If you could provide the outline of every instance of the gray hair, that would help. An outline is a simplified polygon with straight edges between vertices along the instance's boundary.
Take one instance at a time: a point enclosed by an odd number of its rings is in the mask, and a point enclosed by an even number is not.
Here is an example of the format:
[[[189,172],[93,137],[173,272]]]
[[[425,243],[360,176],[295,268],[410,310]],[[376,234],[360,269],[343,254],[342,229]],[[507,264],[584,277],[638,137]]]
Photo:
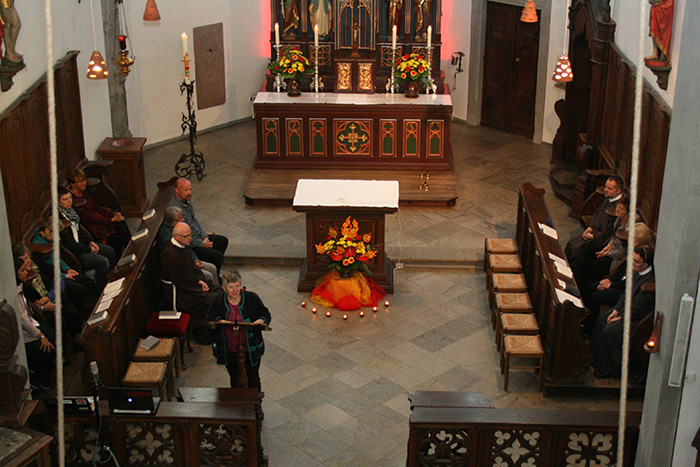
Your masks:
[[[222,278],[224,283],[230,283],[241,282],[241,276],[237,269],[236,271],[235,269],[233,270],[222,273]]]
[[[163,223],[168,226],[174,226],[176,218],[180,215],[182,215],[182,211],[179,207],[171,206],[166,209],[164,216]]]

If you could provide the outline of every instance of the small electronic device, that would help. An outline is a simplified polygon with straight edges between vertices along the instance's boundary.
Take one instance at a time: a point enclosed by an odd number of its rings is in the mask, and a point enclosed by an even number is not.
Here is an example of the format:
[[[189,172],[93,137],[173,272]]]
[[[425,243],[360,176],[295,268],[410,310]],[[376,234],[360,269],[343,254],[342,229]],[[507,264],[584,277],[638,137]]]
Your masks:
[[[90,414],[95,412],[95,400],[93,396],[72,396],[70,397],[64,397],[63,401],[64,413],[68,415]],[[55,398],[42,399],[48,412],[56,412],[58,407],[58,400]]]
[[[109,408],[112,413],[119,414],[155,414],[160,402],[160,397],[154,397],[150,389],[134,388],[107,387],[106,389],[109,403]]]

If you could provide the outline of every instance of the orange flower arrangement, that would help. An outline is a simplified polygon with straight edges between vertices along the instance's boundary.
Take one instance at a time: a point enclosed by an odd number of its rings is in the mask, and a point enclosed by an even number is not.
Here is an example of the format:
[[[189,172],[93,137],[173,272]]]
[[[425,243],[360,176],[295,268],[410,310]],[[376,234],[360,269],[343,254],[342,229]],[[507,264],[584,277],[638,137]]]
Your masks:
[[[430,85],[428,78],[430,74],[430,69],[428,63],[418,53],[412,53],[401,56],[397,61],[394,75],[399,82],[413,82],[420,81],[427,85]]]
[[[349,215],[343,224],[340,232],[341,236],[338,239],[338,231],[333,227],[329,227],[328,237],[325,244],[316,244],[316,253],[329,255],[332,261],[327,269],[335,269],[341,273],[346,273],[357,270],[370,275],[371,273],[365,262],[375,257],[377,253],[377,249],[369,245],[372,233],[367,233],[363,235],[359,235],[359,223]]]

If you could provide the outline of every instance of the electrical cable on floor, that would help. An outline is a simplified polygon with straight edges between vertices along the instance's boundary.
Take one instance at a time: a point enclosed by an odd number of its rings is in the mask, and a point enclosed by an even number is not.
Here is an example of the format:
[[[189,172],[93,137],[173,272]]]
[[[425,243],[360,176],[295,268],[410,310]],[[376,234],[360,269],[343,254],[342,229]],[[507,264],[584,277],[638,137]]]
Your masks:
[[[646,38],[645,28],[646,30],[648,14],[648,0],[640,0],[640,10],[638,36],[638,50],[636,64],[633,136],[631,163],[630,186],[630,207],[628,233],[629,243],[627,250],[627,256],[625,290],[625,304],[623,324],[623,338],[621,379],[618,430],[617,459],[617,466],[623,467],[626,420],[628,379],[629,373],[629,351],[630,345],[631,313],[635,228],[637,213],[637,191],[639,156],[639,151],[641,139],[643,76],[644,60],[643,45]]]
[[[64,401],[63,354],[62,307],[61,293],[57,292],[61,290],[60,251],[60,236],[56,234],[53,237],[53,267],[55,298],[55,328],[56,376],[57,419],[58,466],[65,467],[65,434]],[[54,233],[60,232],[58,225],[58,197],[57,164],[56,123],[55,97],[52,25],[52,7],[51,0],[46,0],[45,8],[47,83],[50,165],[52,228]]]

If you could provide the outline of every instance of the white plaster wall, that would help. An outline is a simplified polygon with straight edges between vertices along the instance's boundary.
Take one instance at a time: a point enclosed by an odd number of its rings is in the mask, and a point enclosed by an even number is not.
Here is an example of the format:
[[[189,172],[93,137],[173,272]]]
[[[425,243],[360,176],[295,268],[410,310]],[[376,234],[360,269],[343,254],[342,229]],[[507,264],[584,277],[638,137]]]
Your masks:
[[[617,25],[615,36],[615,42],[625,56],[632,62],[636,62],[638,53],[638,41],[640,14],[641,10],[640,1],[647,3],[649,0],[638,0],[636,1],[617,1],[612,7],[611,13]],[[662,99],[672,108],[674,99],[676,79],[678,67],[683,65],[678,62],[686,0],[674,0],[674,20],[671,47],[671,59],[672,69],[670,73],[667,91],[658,87],[655,76],[646,66],[642,67],[645,78],[659,94]],[[645,57],[651,55],[653,51],[653,40],[648,36],[649,28],[649,21],[647,15],[643,32],[645,37],[643,44],[643,53]]]
[[[442,33],[441,66],[445,76],[445,83],[449,86],[453,105],[453,117],[466,121],[468,100],[467,92],[469,84],[469,52],[470,48],[471,0],[443,0],[442,7]],[[466,54],[462,59],[462,73],[455,74],[457,67],[451,65],[452,54],[458,50]]]
[[[551,77],[558,58],[562,53],[566,53],[566,39],[568,19],[568,9],[567,0],[551,0],[551,5],[549,47],[547,55],[547,74],[540,78],[546,82],[545,91],[545,100],[542,131],[541,138],[542,142],[551,143],[561,123],[554,111],[554,104],[559,100],[565,98],[565,92],[563,88],[557,87]]]

